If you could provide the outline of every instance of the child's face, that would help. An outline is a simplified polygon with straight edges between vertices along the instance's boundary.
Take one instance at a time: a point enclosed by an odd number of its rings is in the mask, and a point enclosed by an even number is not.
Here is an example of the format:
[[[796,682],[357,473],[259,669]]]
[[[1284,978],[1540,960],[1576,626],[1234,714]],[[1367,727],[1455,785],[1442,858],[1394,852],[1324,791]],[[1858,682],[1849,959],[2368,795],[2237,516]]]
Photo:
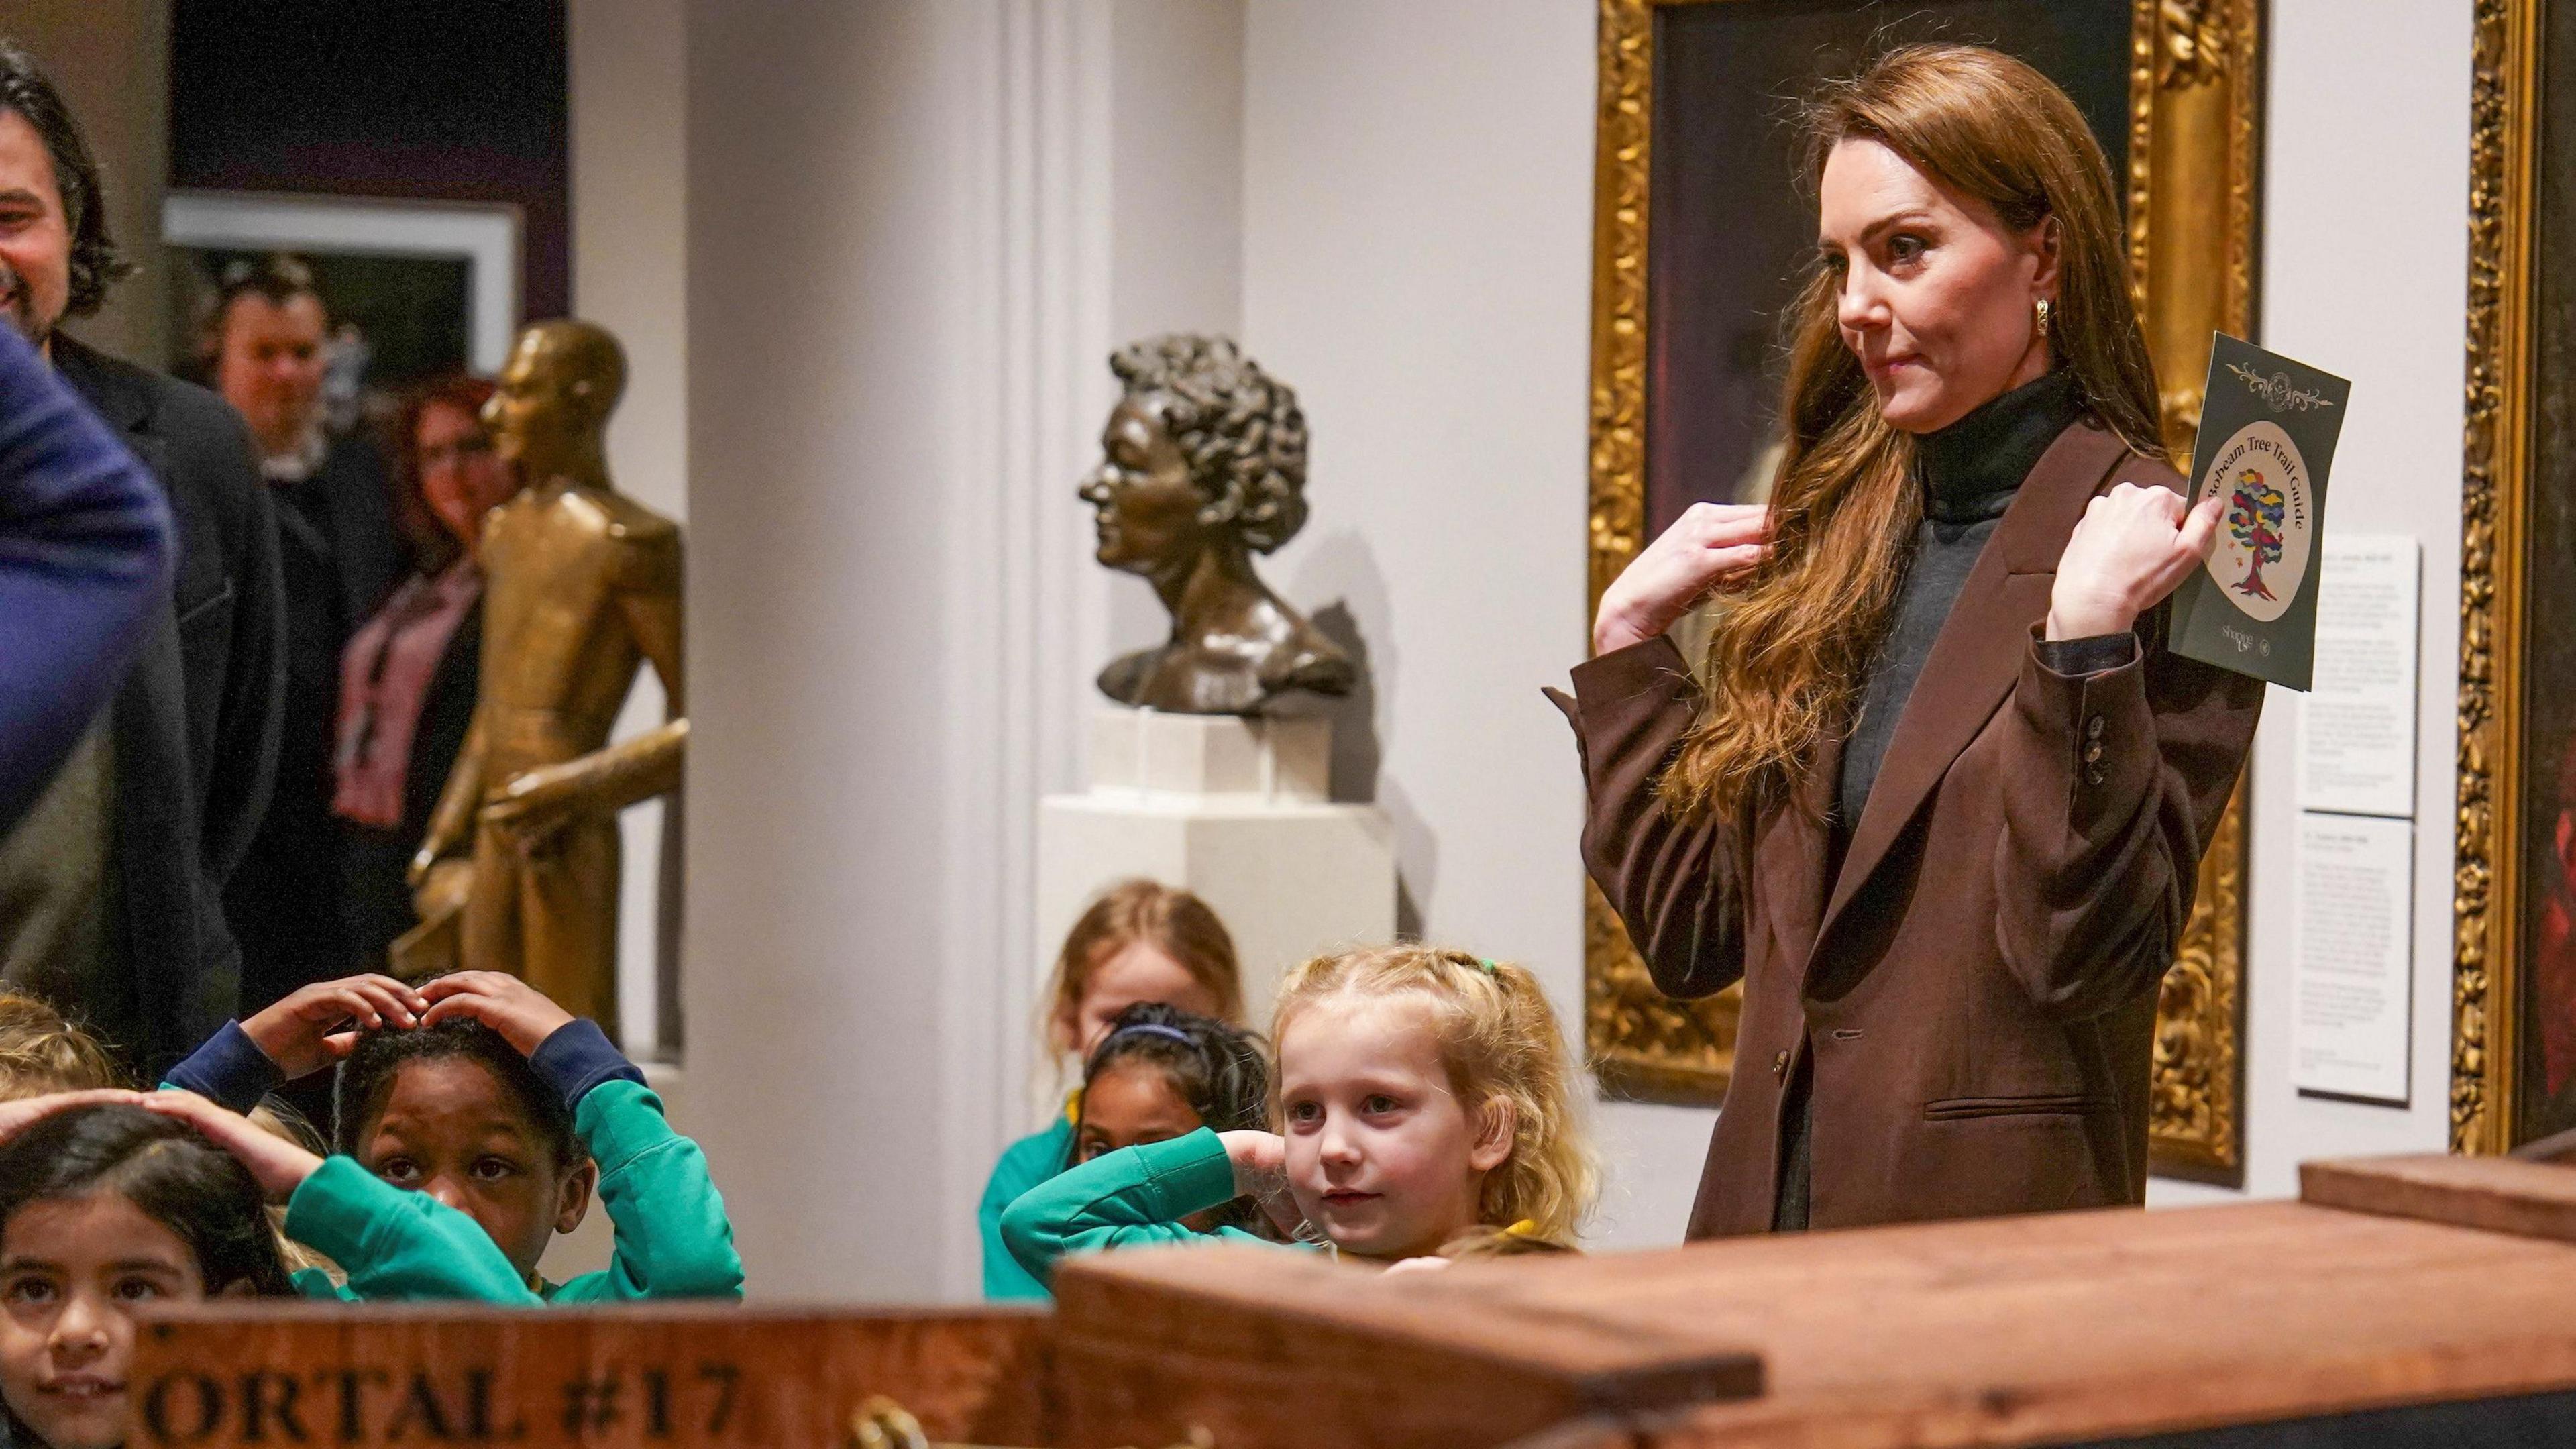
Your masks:
[[[1182,1137],[1204,1125],[1202,1117],[1174,1090],[1167,1073],[1153,1065],[1132,1059],[1111,1065],[1090,1078],[1084,1088],[1074,1160],[1085,1163],[1110,1150]],[[1183,1224],[1198,1232],[1211,1232],[1221,1219],[1217,1209],[1183,1217]]]
[[[147,1302],[200,1300],[206,1295],[193,1255],[182,1240],[119,1194],[103,1193],[77,1199],[41,1201],[20,1208],[0,1235],[0,1397],[48,1449],[111,1449],[128,1439],[128,1372],[134,1336],[132,1309]]]
[[[1105,1036],[1113,1019],[1133,1004],[1156,1003],[1201,1016],[1214,1017],[1219,1005],[1214,996],[1178,963],[1150,943],[1135,940],[1094,967],[1071,1016],[1057,1019],[1061,1043],[1086,1059]]]
[[[1321,1001],[1296,1015],[1278,1045],[1287,1177],[1299,1210],[1343,1252],[1390,1261],[1426,1254],[1477,1223],[1480,1192],[1486,1175],[1509,1155],[1509,1133],[1487,1132],[1451,1091],[1428,1002],[1401,997],[1373,1000],[1338,998]]]
[[[1112,1064],[1092,1077],[1084,1088],[1075,1158],[1085,1163],[1106,1152],[1135,1145],[1176,1139],[1204,1125],[1198,1113],[1174,1090],[1166,1072],[1150,1064],[1132,1059]]]
[[[399,1067],[383,1110],[359,1144],[359,1164],[393,1186],[421,1192],[475,1219],[523,1279],[531,1279],[553,1234],[575,1230],[586,1213],[597,1167],[587,1159],[569,1170],[487,1067],[465,1057],[408,1061]]]

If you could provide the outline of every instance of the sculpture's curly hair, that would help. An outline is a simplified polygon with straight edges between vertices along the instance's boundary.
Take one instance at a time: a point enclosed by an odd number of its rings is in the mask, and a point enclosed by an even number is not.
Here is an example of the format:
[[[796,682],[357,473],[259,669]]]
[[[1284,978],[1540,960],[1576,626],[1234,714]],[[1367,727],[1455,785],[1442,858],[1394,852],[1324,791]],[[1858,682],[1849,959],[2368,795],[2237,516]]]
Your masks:
[[[1109,365],[1124,385],[1126,396],[1160,395],[1165,426],[1188,461],[1194,481],[1210,500],[1200,517],[1207,525],[1230,525],[1249,548],[1265,555],[1286,542],[1300,530],[1309,512],[1303,493],[1306,475],[1307,429],[1293,389],[1265,372],[1229,339],[1174,333],[1131,344],[1113,354]]]

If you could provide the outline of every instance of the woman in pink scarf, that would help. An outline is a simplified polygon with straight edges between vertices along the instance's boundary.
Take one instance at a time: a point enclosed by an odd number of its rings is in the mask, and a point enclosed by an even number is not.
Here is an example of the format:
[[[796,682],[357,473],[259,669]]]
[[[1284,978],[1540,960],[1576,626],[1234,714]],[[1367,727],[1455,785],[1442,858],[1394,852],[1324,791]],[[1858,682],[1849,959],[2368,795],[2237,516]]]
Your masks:
[[[435,527],[422,530],[437,547],[352,637],[343,654],[334,764],[334,810],[348,835],[346,911],[354,942],[369,970],[384,970],[386,946],[417,922],[404,874],[472,720],[479,668],[481,575],[474,560],[484,515],[512,492],[511,479],[481,428],[478,411],[493,389],[488,382],[458,375],[424,385],[410,395],[400,415],[396,464],[401,489]]]

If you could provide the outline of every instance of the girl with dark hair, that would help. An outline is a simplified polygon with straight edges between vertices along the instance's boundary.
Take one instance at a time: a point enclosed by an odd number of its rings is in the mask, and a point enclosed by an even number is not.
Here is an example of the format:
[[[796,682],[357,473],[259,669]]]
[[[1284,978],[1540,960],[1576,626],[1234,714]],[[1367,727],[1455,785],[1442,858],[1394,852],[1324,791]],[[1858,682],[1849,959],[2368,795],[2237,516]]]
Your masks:
[[[412,1201],[452,1201],[505,1260],[520,1294],[552,1303],[741,1297],[743,1276],[726,1213],[699,1147],[670,1128],[658,1097],[594,1022],[576,1018],[519,979],[496,973],[460,971],[411,988],[378,976],[320,984],[220,1033],[171,1074],[173,1082],[234,1106],[252,1103],[285,1082],[337,1063],[332,1163],[347,1162]],[[554,1235],[576,1230],[596,1195],[616,1228],[611,1266],[557,1285],[540,1277],[538,1264]]]
[[[1220,1133],[1265,1126],[1269,1075],[1257,1035],[1158,1003],[1138,1003],[1119,1013],[1089,1060],[1077,1112],[1070,1168],[1123,1148],[1182,1137],[1202,1128]],[[1211,1232],[1220,1227],[1251,1228],[1260,1218],[1249,1198],[1239,1200],[1181,1220],[1194,1231]]]
[[[0,1442],[51,1449],[114,1449],[128,1434],[127,1372],[138,1304],[231,1297],[438,1298],[531,1302],[482,1235],[438,1203],[390,1189],[343,1160],[319,1158],[190,1093],[98,1090],[0,1104],[0,1431]],[[265,1209],[273,1201],[287,1204],[289,1233],[347,1267],[350,1285],[340,1289],[316,1269],[289,1275]]]
[[[1024,1271],[1043,1284],[1054,1261],[1068,1252],[1143,1242],[1192,1241],[1195,1234],[1229,1238],[1259,1237],[1264,1215],[1252,1197],[1225,1193],[1186,1207],[1174,1207],[1159,1197],[1153,1176],[1133,1170],[1144,1160],[1130,1149],[1262,1129],[1267,1124],[1270,1074],[1259,1036],[1213,1019],[1150,1002],[1131,1005],[1114,1017],[1091,1053],[1076,1107],[1069,1159],[1058,1164],[1062,1174],[1036,1184],[1003,1213],[999,1230]],[[1145,1237],[1083,1236],[1088,1212],[1103,1196],[1118,1198],[1127,1208],[1114,1216],[1149,1219]]]

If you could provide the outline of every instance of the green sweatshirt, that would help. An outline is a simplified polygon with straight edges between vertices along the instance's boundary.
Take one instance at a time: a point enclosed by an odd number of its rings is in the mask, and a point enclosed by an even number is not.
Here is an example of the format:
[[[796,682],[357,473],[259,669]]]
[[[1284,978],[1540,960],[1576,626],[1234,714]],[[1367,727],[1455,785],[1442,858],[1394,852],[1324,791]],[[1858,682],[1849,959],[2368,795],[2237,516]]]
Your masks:
[[[1226,1241],[1283,1247],[1231,1226],[1204,1235],[1182,1224],[1183,1217],[1228,1203],[1237,1196],[1232,1165],[1217,1133],[1204,1127],[1183,1137],[1116,1150],[1065,1171],[1018,1198],[1002,1215],[1000,1233],[1012,1256],[1034,1277],[1046,1281],[1058,1259],[1073,1254],[1125,1247]]]
[[[599,1195],[615,1232],[611,1266],[558,1285],[539,1285],[548,1303],[573,1304],[684,1298],[741,1299],[744,1277],[721,1196],[715,1189],[701,1148],[668,1126],[661,1100],[647,1086],[618,1076],[592,1086],[580,1096],[574,1113],[576,1131],[600,1167]]]
[[[297,1188],[288,1203],[286,1235],[340,1264],[350,1277],[343,1288],[320,1269],[307,1268],[293,1275],[294,1286],[304,1297],[339,1301],[464,1300],[533,1307],[539,1303],[492,1241],[471,1218],[421,1194],[394,1188],[345,1156],[331,1156]]]
[[[697,1144],[670,1129],[659,1097],[594,1023],[578,1018],[551,1034],[529,1058],[531,1067],[560,1094],[572,1111],[576,1133],[600,1167],[599,1197],[615,1228],[612,1266],[561,1285],[512,1283],[517,1293],[552,1303],[583,1304],[653,1299],[742,1297],[743,1273],[722,1201]],[[236,1111],[246,1112],[284,1080],[276,1067],[234,1022],[170,1072],[169,1085],[190,1089]],[[353,1287],[373,1279],[357,1261],[313,1243],[350,1272]],[[486,1250],[497,1251],[468,1217],[438,1208],[471,1228]]]
[[[978,1215],[982,1239],[983,1287],[987,1300],[1045,1300],[1048,1288],[1012,1256],[1002,1236],[1002,1215],[1018,1198],[1066,1169],[1075,1137],[1073,1099],[1069,1099],[1066,1111],[1047,1128],[1012,1143],[996,1163],[979,1204]]]

